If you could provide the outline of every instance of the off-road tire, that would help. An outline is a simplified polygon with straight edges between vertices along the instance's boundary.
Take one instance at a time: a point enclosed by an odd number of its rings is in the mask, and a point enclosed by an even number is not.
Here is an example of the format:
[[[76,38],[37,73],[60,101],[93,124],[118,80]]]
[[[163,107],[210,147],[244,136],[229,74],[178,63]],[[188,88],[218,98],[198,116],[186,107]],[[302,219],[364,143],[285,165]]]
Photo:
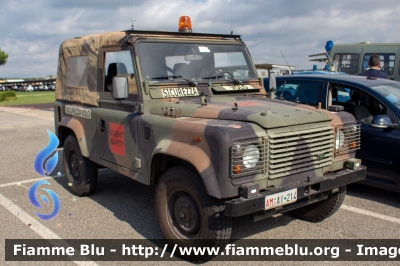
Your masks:
[[[344,200],[346,193],[346,186],[342,186],[337,193],[333,193],[328,196],[328,199],[309,205],[293,210],[291,213],[300,219],[316,223],[320,222],[334,214],[338,210],[342,204]]]
[[[193,169],[183,166],[178,166],[170,169],[165,172],[158,183],[155,194],[155,207],[158,225],[163,236],[167,243],[172,247],[176,244],[181,247],[224,247],[230,239],[232,224],[231,218],[224,215],[224,207],[220,200],[214,198],[208,195],[199,174]],[[180,256],[192,261],[204,261],[213,258],[205,254],[204,256]],[[180,255],[176,252],[175,254]]]
[[[68,185],[68,187],[72,193],[78,196],[85,196],[89,195],[94,192],[97,184],[98,174],[98,170],[95,163],[94,163],[87,158],[82,155],[79,145],[76,139],[73,135],[69,135],[66,139],[64,143],[63,152],[63,162],[65,175]]]

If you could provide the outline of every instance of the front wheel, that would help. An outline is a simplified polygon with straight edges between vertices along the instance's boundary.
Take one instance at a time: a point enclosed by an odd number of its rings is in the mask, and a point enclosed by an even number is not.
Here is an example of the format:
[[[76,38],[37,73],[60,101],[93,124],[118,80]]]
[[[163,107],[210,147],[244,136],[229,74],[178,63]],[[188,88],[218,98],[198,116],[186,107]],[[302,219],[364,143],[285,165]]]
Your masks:
[[[231,218],[224,215],[224,207],[218,199],[213,198],[208,195],[200,178],[197,172],[189,168],[179,166],[170,169],[163,174],[157,186],[155,196],[155,206],[157,219],[161,233],[168,244],[174,245],[200,247],[208,246],[219,247],[224,246],[229,240],[231,232]],[[209,259],[206,255],[191,257],[185,256],[186,259],[203,261]]]
[[[68,183],[68,187],[72,193],[78,196],[86,196],[94,192],[97,184],[98,172],[96,164],[91,161],[87,158],[82,155],[80,149],[79,145],[76,139],[73,135],[69,135],[66,139],[64,143],[63,154],[63,160],[65,176]]]
[[[312,204],[296,209],[290,212],[300,219],[312,222],[320,222],[334,214],[338,210],[342,204],[344,200],[346,193],[346,186],[342,186],[337,193],[333,193],[328,196],[328,199]]]

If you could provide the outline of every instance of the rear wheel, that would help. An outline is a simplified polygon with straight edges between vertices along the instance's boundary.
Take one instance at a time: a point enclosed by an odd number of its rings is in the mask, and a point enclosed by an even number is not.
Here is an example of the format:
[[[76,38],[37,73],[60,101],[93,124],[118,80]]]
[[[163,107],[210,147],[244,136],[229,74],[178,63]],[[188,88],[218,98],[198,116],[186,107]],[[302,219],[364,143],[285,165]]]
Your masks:
[[[312,222],[320,222],[334,214],[338,210],[342,204],[344,200],[346,193],[346,186],[344,186],[339,188],[339,192],[328,195],[328,199],[309,205],[296,209],[290,212],[300,219]]]
[[[217,247],[224,246],[229,240],[231,232],[231,218],[224,215],[224,207],[218,199],[213,198],[208,195],[200,178],[197,172],[189,168],[179,166],[170,169],[163,174],[157,186],[155,195],[155,204],[157,219],[161,232],[165,240],[171,245],[202,247],[208,246]],[[199,261],[210,259],[208,255],[202,256],[183,256],[187,259]]]
[[[96,164],[91,161],[87,158],[82,155],[78,143],[76,139],[73,135],[69,135],[66,139],[64,143],[63,154],[63,160],[65,176],[68,183],[68,187],[72,193],[78,196],[86,196],[94,192],[97,184],[98,172]]]

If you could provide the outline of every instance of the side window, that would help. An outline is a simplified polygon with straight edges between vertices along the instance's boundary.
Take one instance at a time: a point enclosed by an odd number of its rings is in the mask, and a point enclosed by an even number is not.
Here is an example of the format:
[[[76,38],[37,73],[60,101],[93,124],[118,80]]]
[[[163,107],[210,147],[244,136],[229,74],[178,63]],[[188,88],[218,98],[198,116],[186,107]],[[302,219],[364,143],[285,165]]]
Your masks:
[[[378,115],[385,115],[388,113],[386,107],[381,103],[374,97],[368,95],[362,91],[355,88],[342,86],[338,85],[334,85],[331,87],[332,93],[332,104],[339,105],[343,106],[345,111],[351,113],[355,117],[358,122],[371,123],[373,118]]]
[[[380,58],[381,71],[383,71],[387,73],[388,75],[392,75],[394,72],[394,68],[396,57],[397,56],[393,53],[379,53],[377,54]],[[368,68],[368,63],[370,56],[374,53],[365,53],[363,59],[363,70],[367,70]]]
[[[86,77],[84,74],[86,71],[88,64],[88,56],[76,56],[74,57],[69,57],[68,60],[67,72],[66,81],[66,86],[73,87],[87,87]]]
[[[105,87],[104,90],[107,91],[112,91],[112,81],[113,77],[118,76],[124,76],[128,78],[129,86],[129,94],[137,94],[137,89],[136,82],[134,76],[134,71],[131,52],[129,51],[117,51],[113,52],[105,52],[105,71],[106,69],[104,80]]]
[[[357,106],[361,105],[368,106],[370,105],[370,99],[366,95],[355,88],[340,84],[332,84],[330,87],[331,92],[332,96],[332,104],[335,105],[339,105],[343,106],[345,111],[352,113],[355,117],[354,112],[354,107]]]
[[[344,72],[348,74],[356,74],[358,70],[359,63],[359,59],[360,55],[357,53],[338,53],[334,55],[334,59],[333,60],[335,65],[338,70],[339,71]]]
[[[288,101],[296,101],[304,104],[308,104],[314,106],[318,106],[318,97],[320,85],[320,82],[293,81],[285,82],[285,86],[283,90],[283,82],[278,82],[277,87],[276,94],[276,98],[282,98]]]
[[[342,103],[346,103],[351,101],[351,97],[350,94],[351,90],[349,88],[340,86],[333,86],[332,91],[332,104],[337,105],[342,105]]]

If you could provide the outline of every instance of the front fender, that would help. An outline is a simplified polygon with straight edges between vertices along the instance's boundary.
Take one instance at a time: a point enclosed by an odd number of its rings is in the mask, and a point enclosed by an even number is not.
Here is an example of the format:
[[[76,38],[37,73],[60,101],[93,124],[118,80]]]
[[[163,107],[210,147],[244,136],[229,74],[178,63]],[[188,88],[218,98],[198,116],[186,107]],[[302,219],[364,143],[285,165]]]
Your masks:
[[[194,145],[189,144],[171,140],[163,140],[159,142],[152,155],[152,159],[157,154],[164,154],[172,156],[188,162],[198,171],[208,194],[213,197],[220,199],[221,195],[213,166],[209,157],[202,149]],[[184,150],[184,157],[182,155]]]

